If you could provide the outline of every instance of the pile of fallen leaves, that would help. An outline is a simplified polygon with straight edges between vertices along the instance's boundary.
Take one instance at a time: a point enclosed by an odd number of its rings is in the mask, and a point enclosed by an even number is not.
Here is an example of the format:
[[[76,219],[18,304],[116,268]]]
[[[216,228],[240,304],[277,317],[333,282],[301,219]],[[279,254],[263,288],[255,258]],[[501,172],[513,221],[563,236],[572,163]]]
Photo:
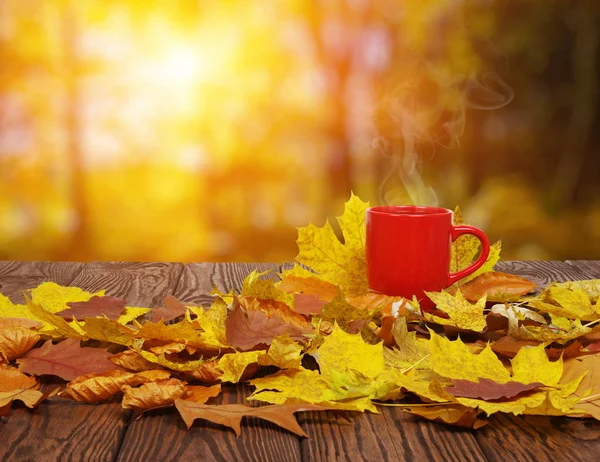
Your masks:
[[[365,213],[368,205],[353,195],[338,221],[344,238],[341,243],[329,222],[322,229],[311,225],[299,229],[297,264],[280,274],[277,283],[269,274],[253,272],[247,276],[239,293],[214,291],[214,301],[210,307],[189,306],[170,296],[162,308],[129,307],[125,300],[46,282],[26,293],[26,305],[15,304],[0,294],[0,415],[9,416],[13,400],[33,408],[52,395],[92,404],[120,398],[124,408],[141,411],[174,405],[189,428],[198,417],[239,429],[243,415],[263,418],[304,436],[293,415],[297,411],[331,409],[377,412],[377,406],[397,406],[431,420],[478,429],[486,423],[485,417],[497,412],[600,418],[600,374],[594,373],[600,360],[600,280],[555,283],[536,295],[535,284],[521,277],[492,271],[500,256],[501,243],[493,244],[487,263],[477,272],[440,293],[427,293],[438,307],[433,311],[421,311],[418,301],[374,293],[368,290],[365,266]],[[209,404],[209,400],[221,394],[221,383],[247,381],[254,391],[248,399],[272,404],[259,407]],[[459,271],[469,265],[479,253],[479,242],[472,236],[462,236],[453,245],[450,271]],[[260,366],[271,366],[272,374],[253,379]],[[61,378],[64,382],[51,386],[42,377]],[[457,208],[455,224],[464,223]]]

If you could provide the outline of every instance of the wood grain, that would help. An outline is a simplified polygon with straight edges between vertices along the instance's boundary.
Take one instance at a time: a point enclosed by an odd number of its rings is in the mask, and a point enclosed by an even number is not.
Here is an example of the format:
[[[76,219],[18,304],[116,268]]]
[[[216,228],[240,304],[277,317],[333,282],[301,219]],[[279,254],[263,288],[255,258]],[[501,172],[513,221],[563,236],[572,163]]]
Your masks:
[[[575,267],[586,274],[588,277],[593,279],[600,278],[600,261],[580,260],[570,260],[566,262]]]
[[[302,456],[303,460],[389,460],[395,459],[418,460],[460,460],[466,453],[474,460],[484,460],[484,456],[472,432],[452,429],[433,424],[404,413],[399,408],[387,407],[380,409],[381,415],[366,413],[348,413],[349,419],[335,411],[303,413],[299,419],[300,424],[310,437],[301,441]],[[281,271],[292,268],[292,262],[282,265]]]
[[[50,281],[62,285],[69,285],[84,266],[84,263],[68,262],[26,262],[0,261],[0,293],[10,298],[13,303],[25,303],[24,290],[36,287],[43,282]]]
[[[0,428],[0,437],[3,443],[0,447],[0,460],[6,461],[15,460],[39,460],[43,458],[49,460],[114,460],[117,456],[131,411],[123,411],[119,402],[97,405],[82,404],[56,397],[50,400],[34,410],[22,408],[14,409],[10,418],[2,418]],[[107,290],[107,294],[126,299],[132,306],[151,306],[162,303],[164,298],[175,290],[183,265],[166,263],[108,263],[92,263],[84,267],[70,284],[90,291]]]
[[[537,290],[538,292],[553,282],[568,280],[576,280],[587,279],[586,274],[578,268],[565,262],[557,261],[504,261],[498,263],[495,270],[524,277],[534,282],[538,285]]]
[[[237,460],[285,461],[290,460],[299,460],[300,456],[299,442],[296,436],[266,421],[251,419],[246,419],[242,425],[242,437],[238,439],[230,429],[204,421],[197,421],[192,428],[188,431],[175,409],[171,409],[148,413],[129,425],[119,456],[119,460],[216,460],[228,461]],[[174,296],[186,302],[197,304],[208,304],[212,299],[209,294],[215,284],[221,290],[227,292],[232,289],[239,290],[244,279],[254,268],[263,271],[277,269],[277,265],[269,264],[219,264],[202,263],[186,265]],[[224,393],[215,403],[242,403],[251,390],[245,385],[223,385]]]
[[[494,461],[516,460],[525,461],[595,460],[600,451],[600,422],[593,420],[580,420],[563,417],[525,416],[498,415],[492,416],[490,424],[477,432],[476,437],[488,459]],[[586,279],[590,277],[579,268],[563,262],[504,262],[501,266],[501,270],[526,277],[542,285],[555,281]]]

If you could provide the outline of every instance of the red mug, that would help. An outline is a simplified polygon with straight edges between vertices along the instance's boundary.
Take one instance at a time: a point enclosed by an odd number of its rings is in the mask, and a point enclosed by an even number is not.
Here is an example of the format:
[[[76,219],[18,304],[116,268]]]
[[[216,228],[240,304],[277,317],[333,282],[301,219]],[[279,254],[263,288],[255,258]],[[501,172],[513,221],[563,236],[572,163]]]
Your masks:
[[[371,289],[387,295],[400,296],[410,299],[415,295],[424,309],[432,309],[435,305],[425,296],[424,291],[438,292],[474,272],[484,264],[489,254],[490,248],[489,242],[483,231],[471,226],[453,226],[453,212],[448,209],[433,207],[409,206],[380,206],[367,209],[366,226],[366,254],[368,282]],[[482,245],[481,255],[472,265],[455,273],[450,273],[451,243],[463,234],[472,234],[480,240]]]

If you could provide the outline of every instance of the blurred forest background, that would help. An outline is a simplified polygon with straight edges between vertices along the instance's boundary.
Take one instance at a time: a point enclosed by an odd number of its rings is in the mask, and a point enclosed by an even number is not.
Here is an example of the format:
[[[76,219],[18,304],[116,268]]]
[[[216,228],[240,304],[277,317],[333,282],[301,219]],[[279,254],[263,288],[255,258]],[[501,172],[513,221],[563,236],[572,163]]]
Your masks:
[[[0,0],[0,259],[239,261],[286,261],[296,256],[296,226],[319,224],[341,212],[351,190],[372,203],[460,204],[469,223],[482,227],[492,239],[504,239],[503,258],[526,259],[600,258],[600,131],[599,120],[600,2],[596,0],[226,0]]]

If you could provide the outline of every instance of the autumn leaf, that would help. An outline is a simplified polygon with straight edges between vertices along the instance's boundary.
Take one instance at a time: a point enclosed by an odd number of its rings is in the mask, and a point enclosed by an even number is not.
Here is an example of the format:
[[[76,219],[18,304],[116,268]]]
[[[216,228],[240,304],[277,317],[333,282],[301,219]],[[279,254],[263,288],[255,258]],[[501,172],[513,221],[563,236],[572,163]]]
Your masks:
[[[579,401],[574,406],[575,409],[586,413],[594,417],[595,419],[600,420],[600,354],[566,360],[564,363],[564,372],[560,383],[567,384],[584,375],[578,387],[574,392],[575,396],[579,397]]]
[[[123,408],[139,411],[143,411],[170,405],[177,399],[186,394],[187,390],[187,383],[174,378],[170,379],[160,380],[149,382],[135,388],[128,385],[123,385],[122,390],[124,394],[122,405]]]
[[[41,338],[38,333],[29,329],[21,327],[0,327],[0,362],[7,362],[19,358],[29,351]]]
[[[167,379],[170,377],[170,372],[157,370],[134,373],[118,370],[114,370],[101,373],[97,373],[81,376],[68,383],[66,389],[59,395],[79,402],[96,403],[103,402],[120,393],[121,389],[124,385],[137,386],[148,382]]]
[[[54,375],[68,381],[73,380],[78,377],[92,373],[99,373],[119,368],[107,359],[111,354],[101,348],[81,347],[78,339],[67,339],[55,345],[50,341],[45,342],[40,348],[33,349],[24,357],[18,360],[20,370],[30,374],[39,375]]]
[[[321,229],[311,224],[306,227],[298,228],[298,237],[297,241],[299,252],[296,261],[307,266],[317,272],[321,278],[341,288],[343,292],[349,296],[364,294],[369,289],[366,274],[365,243],[366,233],[365,218],[369,203],[362,202],[358,197],[352,194],[350,200],[346,203],[344,213],[338,220],[344,239],[344,245],[339,241],[329,221]]]
[[[57,338],[65,337],[85,340],[86,339],[80,325],[76,321],[69,323],[57,315],[47,310],[41,305],[39,305],[26,298],[27,308],[31,315],[37,320],[42,321],[43,325],[39,332]]]
[[[154,370],[162,367],[150,361],[149,361],[143,357],[137,352],[133,350],[126,350],[109,357],[108,358],[112,363],[126,370],[137,372],[150,370]]]
[[[37,329],[42,326],[41,322],[35,320],[24,318],[0,318],[0,328],[11,327],[21,327],[31,329]]]
[[[264,353],[261,351],[250,351],[246,352],[238,352],[225,354],[217,361],[217,369],[223,374],[218,378],[223,382],[230,382],[235,383],[239,382],[247,369],[247,367],[254,364],[258,364],[258,358]]]
[[[186,400],[179,399],[175,401],[175,405],[189,430],[193,424],[194,420],[201,419],[208,420],[212,422],[232,428],[238,437],[241,435],[241,422],[244,417],[253,417],[267,420],[300,436],[308,437],[297,422],[294,415],[297,412],[327,410],[327,407],[307,404],[289,404],[255,407],[250,407],[239,404],[209,405],[191,402]]]
[[[304,403],[315,404],[345,410],[354,410],[362,412],[366,410],[376,413],[378,412],[368,395],[373,391],[372,379],[360,392],[366,396],[356,399],[347,400],[348,391],[332,388],[332,382],[325,379],[319,372],[305,369],[298,370],[283,370],[268,376],[251,380],[250,384],[256,387],[255,392],[247,399],[267,402],[273,404],[291,404]],[[330,381],[334,378],[329,373]]]
[[[505,273],[491,271],[480,275],[474,279],[460,286],[460,291],[465,298],[472,302],[476,302],[485,296],[487,301],[498,302],[513,301],[530,292],[536,287],[535,283],[521,277]]]
[[[423,312],[423,316],[426,321],[438,324],[451,326],[476,332],[482,332],[487,326],[486,319],[483,313],[486,302],[486,298],[485,294],[477,303],[472,304],[464,297],[459,288],[453,296],[449,292],[443,291],[438,293],[432,292],[425,292],[428,297],[435,303],[438,309],[448,314],[449,318],[447,319],[431,314],[427,312]]]
[[[520,340],[514,338],[510,336],[506,336],[497,340],[491,344],[492,349],[494,352],[510,358],[513,358],[523,347],[530,346],[537,346],[540,342],[536,341]]]
[[[180,398],[185,400],[201,404],[205,404],[209,399],[216,397],[221,393],[221,385],[217,384],[210,387],[202,386],[187,386],[186,393]]]
[[[405,317],[398,317],[395,322],[392,331],[394,339],[399,350],[391,349],[384,350],[384,356],[388,357],[395,352],[395,363],[399,368],[404,369],[409,368],[418,363],[422,367],[429,367],[430,361],[430,344],[429,340],[417,337],[416,332],[409,332]]]
[[[303,348],[295,341],[285,334],[274,338],[267,353],[264,353],[258,356],[258,364],[265,366],[275,366],[281,369],[299,369],[301,365]]]
[[[226,320],[227,343],[233,347],[243,350],[247,350],[261,344],[268,345],[272,342],[273,338],[283,334],[288,334],[291,338],[299,340],[312,331],[312,327],[304,317],[293,311],[284,302],[273,300],[260,300],[250,297],[235,297],[232,310]]]
[[[170,379],[164,379],[145,383],[139,387],[135,387],[125,384],[121,390],[124,394],[122,402],[122,408],[140,411],[145,411],[172,405],[174,400],[182,396],[186,393],[187,383],[178,379],[172,378]]]
[[[563,288],[572,291],[582,290],[589,298],[591,302],[595,302],[599,300],[600,294],[600,279],[594,279],[592,280],[570,281],[559,283],[555,283],[554,286],[559,288]]]
[[[467,428],[478,429],[488,424],[488,421],[479,417],[480,411],[457,404],[450,404],[448,405],[443,405],[419,407],[419,405],[403,409],[404,411],[424,418],[435,422],[447,424],[454,426]]]
[[[148,322],[144,323],[135,334],[135,337],[150,340],[158,340],[169,343],[181,343],[196,348],[204,354],[209,356],[218,353],[222,348],[221,343],[215,343],[213,336],[205,334],[197,321],[189,321],[185,319],[183,321],[173,324],[165,324],[162,320],[156,323]]]
[[[532,390],[544,386],[539,382],[525,384],[515,381],[511,381],[500,384],[490,379],[480,378],[478,382],[474,382],[466,380],[453,380],[453,387],[445,387],[445,391],[456,397],[477,398],[485,400],[489,400],[510,399],[524,392]]]
[[[87,318],[84,324],[78,324],[78,325],[86,339],[90,339],[117,344],[117,345],[130,346],[133,342],[136,331],[128,327],[123,325],[118,321],[113,321],[104,317],[95,317],[93,318]]]
[[[321,320],[336,323],[341,327],[346,330],[353,333],[359,332],[365,324],[373,315],[378,310],[378,306],[372,310],[351,304],[344,296],[338,288],[338,293],[334,299],[322,307]]]
[[[281,282],[277,283],[278,288],[286,292],[294,295],[294,311],[306,315],[320,314],[324,305],[335,297],[337,293],[337,287],[333,284],[319,278],[313,274],[304,270],[308,275],[303,272],[299,272],[304,276],[297,276],[300,267],[296,266],[291,270],[284,271]]]
[[[112,320],[118,320],[127,303],[126,301],[115,297],[105,296],[95,296],[86,301],[76,302],[67,302],[68,308],[57,313],[66,321],[77,320],[81,321],[87,318],[99,316],[104,316]]]
[[[146,314],[152,310],[149,308],[138,307],[134,307],[126,306],[124,312],[118,317],[117,321],[119,324],[126,325],[130,323],[134,320]]]
[[[26,305],[18,304],[13,304],[7,296],[0,294],[0,320],[6,321],[6,318],[16,318],[25,319],[38,323],[41,328],[41,323],[29,310]],[[24,324],[23,327],[27,327]]]
[[[151,316],[150,321],[156,323],[160,321],[167,322],[171,321],[176,318],[185,315],[187,308],[185,304],[172,295],[168,295],[165,300],[165,308],[158,308],[154,309]]]
[[[260,279],[261,276],[269,273],[269,271],[260,273],[255,270],[248,275],[243,282],[241,293],[241,296],[246,297],[250,297],[261,300],[275,300],[283,303],[290,307],[293,307],[294,297],[290,294],[277,287],[274,280],[270,279]]]
[[[94,293],[87,292],[77,287],[64,287],[52,282],[44,282],[36,288],[31,290],[31,299],[33,303],[41,306],[47,311],[51,313],[56,313],[65,310],[69,308],[68,304],[72,302],[86,302],[95,296],[102,297],[106,294],[104,290]]]
[[[217,297],[209,308],[197,307],[192,306],[188,307],[192,313],[196,316],[196,321],[203,331],[202,336],[208,344],[216,346],[218,345],[225,349],[229,348],[226,335],[226,321],[228,314],[227,304],[222,299]]]
[[[323,343],[314,355],[320,367],[322,376],[330,376],[333,371],[353,370],[359,372],[372,379],[376,378],[382,371],[385,366],[383,354],[383,343],[372,345],[365,343],[360,334],[349,334],[344,331],[336,324],[332,333],[326,337]]]
[[[600,318],[600,304],[597,302],[593,305],[588,294],[580,288],[576,287],[574,289],[554,286],[551,286],[543,292],[541,296],[544,300],[531,300],[529,304],[537,309],[541,312],[557,316],[588,321],[592,321]]]
[[[47,398],[55,394],[59,389],[50,390],[43,392],[39,390],[40,386],[33,377],[29,377],[21,373],[18,369],[0,364],[0,416],[9,416],[11,405],[13,401],[18,400],[22,402],[29,408],[34,408]]]
[[[556,342],[562,344],[574,339],[590,333],[592,329],[582,325],[580,320],[570,321],[570,328],[567,330],[547,325],[535,326],[530,326],[520,325],[519,320],[513,309],[507,310],[509,326],[508,334],[515,339],[542,342]]]
[[[175,371],[181,371],[183,372],[196,370],[202,366],[205,361],[201,359],[173,360],[166,358],[165,354],[155,354],[149,351],[138,349],[137,352],[141,357],[147,361]]]
[[[472,263],[480,248],[480,242],[474,235],[466,234],[458,237],[452,244],[451,249],[450,270],[451,274],[460,271],[468,267]],[[455,209],[453,216],[453,226],[459,226],[465,224],[464,218],[458,205]]]

